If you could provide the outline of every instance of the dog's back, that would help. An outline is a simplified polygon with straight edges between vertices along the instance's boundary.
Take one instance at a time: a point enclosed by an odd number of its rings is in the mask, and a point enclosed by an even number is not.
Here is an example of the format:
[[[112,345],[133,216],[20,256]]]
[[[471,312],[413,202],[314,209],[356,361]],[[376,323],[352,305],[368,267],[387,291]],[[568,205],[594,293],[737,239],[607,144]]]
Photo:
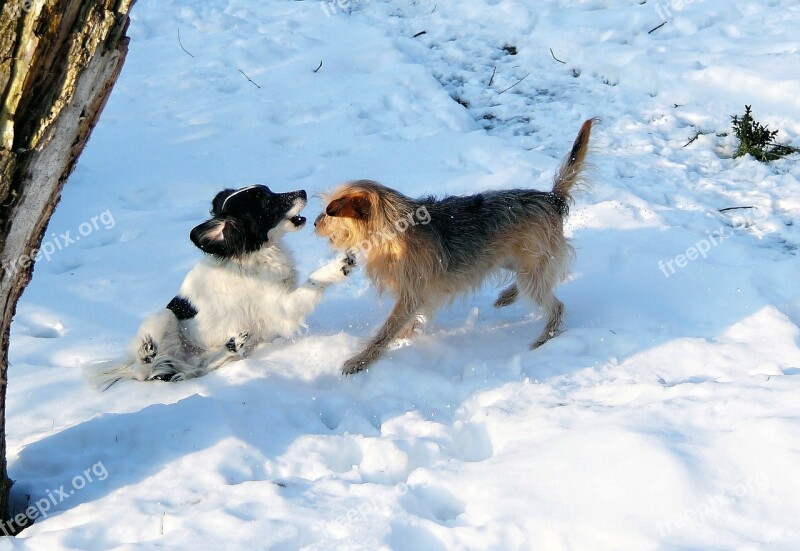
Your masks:
[[[561,268],[555,271],[564,274],[572,250],[563,234],[563,221],[568,214],[574,188],[581,183],[593,120],[587,120],[581,129],[568,156],[557,172],[552,191],[546,192],[528,189],[498,190],[467,196],[455,196],[437,200],[432,197],[420,199],[408,208],[417,210],[421,204],[429,213],[430,223],[410,228],[409,242],[427,241],[427,246],[411,246],[420,257],[427,248],[437,261],[426,261],[452,287],[454,282],[447,279],[463,279],[464,290],[481,285],[487,273],[500,268],[518,270],[520,265],[529,264],[529,257],[548,258],[552,263],[561,264]]]
[[[439,201],[422,201],[430,213],[431,222],[425,226],[418,226],[415,230],[431,241],[440,252],[442,271],[452,277],[502,267],[505,258],[514,255],[508,249],[516,242],[534,232],[539,240],[549,244],[558,239],[562,226],[561,220],[566,213],[566,203],[553,194],[532,190],[519,189],[487,192],[472,196],[452,197]]]

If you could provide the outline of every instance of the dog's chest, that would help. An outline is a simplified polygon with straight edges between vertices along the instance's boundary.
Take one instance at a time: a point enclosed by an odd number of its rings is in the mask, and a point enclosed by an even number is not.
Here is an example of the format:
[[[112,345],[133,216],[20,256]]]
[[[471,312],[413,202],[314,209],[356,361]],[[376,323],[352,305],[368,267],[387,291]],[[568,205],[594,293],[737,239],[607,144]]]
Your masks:
[[[184,326],[189,336],[195,343],[204,347],[220,346],[230,338],[241,332],[247,332],[259,340],[271,338],[279,334],[284,323],[283,305],[286,297],[294,288],[295,275],[293,268],[280,266],[256,270],[233,270],[217,266],[200,265],[191,272],[184,282],[180,292],[197,308],[197,315]]]

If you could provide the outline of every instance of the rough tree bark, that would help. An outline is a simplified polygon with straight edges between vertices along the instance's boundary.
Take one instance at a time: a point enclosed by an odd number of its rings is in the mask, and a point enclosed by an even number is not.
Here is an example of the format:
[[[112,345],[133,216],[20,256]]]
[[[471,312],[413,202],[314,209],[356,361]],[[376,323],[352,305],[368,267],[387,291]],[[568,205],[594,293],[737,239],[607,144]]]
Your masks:
[[[133,0],[0,0],[0,519],[7,519],[11,484],[6,468],[5,417],[9,332],[17,301],[31,278],[36,253],[65,183],[90,136],[122,67],[129,46],[126,32]]]

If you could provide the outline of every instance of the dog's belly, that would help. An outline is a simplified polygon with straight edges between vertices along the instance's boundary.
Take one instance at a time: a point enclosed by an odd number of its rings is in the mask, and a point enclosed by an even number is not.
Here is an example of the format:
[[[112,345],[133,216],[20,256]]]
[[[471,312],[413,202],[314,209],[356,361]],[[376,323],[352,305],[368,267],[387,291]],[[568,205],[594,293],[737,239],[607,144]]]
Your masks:
[[[279,301],[254,297],[213,305],[198,305],[198,314],[194,319],[188,320],[184,326],[187,338],[195,345],[208,350],[224,346],[230,338],[243,333],[248,333],[254,342],[269,341],[279,336],[289,336],[297,331],[303,320],[294,320],[287,317]]]
[[[249,276],[214,265],[200,263],[188,275],[181,288],[180,294],[188,299],[198,312],[194,317],[181,323],[185,338],[193,345],[208,350],[224,346],[231,338],[243,333],[248,333],[254,342],[267,341],[279,336],[289,336],[299,329],[303,321],[292,318],[285,309],[286,298],[291,291],[287,278],[293,275],[292,267],[287,267],[286,273],[266,271],[254,277]]]

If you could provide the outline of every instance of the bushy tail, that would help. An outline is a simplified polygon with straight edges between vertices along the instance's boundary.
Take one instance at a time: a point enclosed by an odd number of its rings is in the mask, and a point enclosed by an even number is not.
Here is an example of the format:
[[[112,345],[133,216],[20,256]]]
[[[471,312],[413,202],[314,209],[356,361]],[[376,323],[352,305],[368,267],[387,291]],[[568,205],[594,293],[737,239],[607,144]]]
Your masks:
[[[120,360],[112,360],[92,362],[83,366],[84,375],[92,387],[101,391],[105,391],[119,381],[129,379],[136,380],[134,364],[136,363],[132,360]]]
[[[598,119],[591,119],[584,122],[570,152],[569,156],[565,159],[556,175],[552,193],[561,199],[567,204],[574,201],[572,194],[573,188],[580,183],[584,167],[584,163],[588,150],[592,126]]]
[[[142,364],[133,359],[123,359],[94,362],[83,366],[84,375],[91,385],[98,390],[105,391],[118,382],[125,380],[147,381],[152,380],[159,380],[175,382],[202,376],[219,366],[239,357],[232,354],[220,354],[220,358],[210,355],[206,358],[199,358],[197,365],[181,359],[167,355],[158,354],[151,364]],[[212,364],[208,363],[212,360],[216,361]]]

